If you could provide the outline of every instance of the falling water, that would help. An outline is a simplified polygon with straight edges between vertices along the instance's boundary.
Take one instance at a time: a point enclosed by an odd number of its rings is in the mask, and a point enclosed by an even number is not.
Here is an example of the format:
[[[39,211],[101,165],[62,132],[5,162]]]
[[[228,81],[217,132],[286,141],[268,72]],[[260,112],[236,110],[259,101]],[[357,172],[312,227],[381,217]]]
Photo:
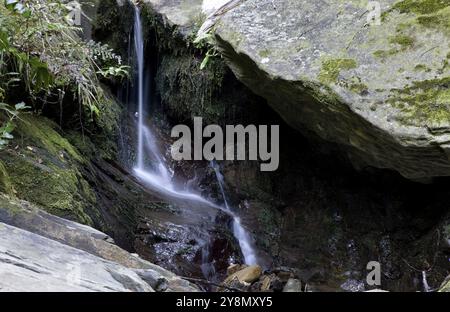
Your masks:
[[[137,127],[138,131],[137,164],[134,169],[135,175],[146,184],[160,192],[178,198],[202,202],[211,206],[215,206],[199,195],[190,192],[186,192],[177,190],[172,180],[172,173],[166,164],[158,147],[155,143],[155,139],[152,132],[144,123],[146,114],[145,108],[149,102],[144,93],[144,69],[145,65],[144,56],[144,44],[142,27],[139,8],[135,6],[134,38],[135,44],[134,43],[137,61],[138,77],[138,111],[136,114],[138,118],[138,123]],[[146,161],[146,155],[150,156],[153,161],[153,168],[149,168],[149,165]]]
[[[257,259],[254,250],[252,246],[250,237],[247,231],[243,227],[241,223],[240,218],[235,215],[230,208],[228,201],[225,194],[224,187],[224,179],[216,162],[211,162],[211,165],[215,172],[216,176],[223,199],[224,203],[226,209],[233,218],[233,233],[235,237],[238,241],[246,264],[250,265],[257,264]]]
[[[139,9],[136,5],[135,10],[134,37],[136,56],[138,68],[138,155],[137,168],[143,169],[144,165],[143,152],[144,146],[144,85],[144,43]]]
[[[424,292],[430,292],[431,290],[431,289],[427,281],[426,271],[422,271],[422,280],[423,288]]]
[[[233,221],[233,231],[234,235],[239,242],[242,253],[246,264],[256,264],[256,257],[250,242],[250,238],[248,234],[241,225],[240,220],[231,210],[226,199],[223,187],[223,178],[218,168],[214,166],[224,200],[225,208],[217,205],[207,200],[201,196],[190,191],[182,190],[177,189],[172,180],[173,173],[168,167],[158,148],[151,130],[145,125],[145,108],[149,102],[144,93],[144,69],[145,65],[144,58],[144,45],[139,7],[135,6],[134,37],[138,71],[138,110],[137,114],[138,120],[137,126],[138,130],[137,163],[134,169],[135,175],[144,183],[149,186],[154,190],[174,198],[191,201],[204,204],[211,208],[220,209],[232,217]],[[207,261],[210,254],[210,246],[205,241],[202,269],[210,275],[214,272],[214,268]],[[154,161],[150,164],[146,156],[150,157]]]

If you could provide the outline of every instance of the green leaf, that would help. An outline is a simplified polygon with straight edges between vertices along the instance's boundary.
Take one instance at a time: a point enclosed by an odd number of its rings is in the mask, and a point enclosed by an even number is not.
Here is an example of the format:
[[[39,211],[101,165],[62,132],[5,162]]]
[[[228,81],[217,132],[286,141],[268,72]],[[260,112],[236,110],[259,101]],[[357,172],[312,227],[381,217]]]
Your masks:
[[[13,135],[12,135],[8,132],[3,132],[2,137],[4,139],[10,140],[14,138]]]
[[[9,48],[9,44],[8,35],[4,32],[0,31],[0,50],[7,50]]]
[[[7,122],[4,128],[5,133],[6,132],[9,132],[10,133],[14,131],[15,127],[15,125],[10,121],[8,122]]]
[[[23,102],[16,104],[15,107],[16,110],[22,110],[28,108],[30,108]]]
[[[4,2],[7,9],[12,11],[14,10],[16,5],[19,1],[17,0],[5,0]]]
[[[25,9],[22,14],[25,18],[30,18],[32,14],[31,10]]]
[[[206,56],[202,62],[200,66],[200,68],[202,71],[205,67],[206,68],[207,65],[209,61],[210,56],[208,55],[206,55]]]

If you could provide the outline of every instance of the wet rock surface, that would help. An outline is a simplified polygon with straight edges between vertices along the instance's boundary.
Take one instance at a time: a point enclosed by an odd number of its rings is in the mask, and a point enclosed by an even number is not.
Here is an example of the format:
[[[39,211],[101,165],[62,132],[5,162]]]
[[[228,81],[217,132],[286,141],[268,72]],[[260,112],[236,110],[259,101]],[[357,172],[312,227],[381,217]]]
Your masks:
[[[448,181],[426,186],[409,182],[388,172],[374,172],[359,174],[352,171],[351,166],[335,160],[330,163],[330,156],[321,156],[317,146],[304,142],[294,154],[289,144],[280,144],[290,150],[290,156],[282,157],[280,171],[270,177],[259,175],[256,165],[252,174],[247,164],[228,163],[223,169],[229,193],[235,193],[234,206],[243,217],[244,224],[251,230],[258,249],[269,254],[267,268],[284,265],[295,269],[295,275],[312,291],[359,291],[371,289],[366,283],[367,263],[371,261],[380,261],[382,269],[382,289],[394,291],[424,291],[422,271],[426,272],[427,283],[434,289],[438,288],[448,274],[448,249],[446,231],[448,187]]]
[[[219,279],[224,273],[231,259],[241,259],[240,250],[226,223],[212,221],[196,224],[195,219],[183,217],[182,213],[169,214],[164,213],[154,213],[150,216],[141,220],[137,229],[135,245],[137,252],[147,259],[183,276],[209,279],[213,281]]]

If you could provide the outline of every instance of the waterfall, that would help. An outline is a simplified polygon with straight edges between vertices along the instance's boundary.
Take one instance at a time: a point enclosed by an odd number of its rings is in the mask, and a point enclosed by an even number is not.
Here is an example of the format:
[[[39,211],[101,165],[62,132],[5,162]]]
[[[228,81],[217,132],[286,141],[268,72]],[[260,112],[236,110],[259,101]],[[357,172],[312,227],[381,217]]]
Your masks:
[[[426,292],[430,292],[431,290],[431,289],[427,281],[426,271],[422,271],[422,277],[423,291]]]
[[[255,252],[252,246],[250,235],[248,233],[243,227],[241,223],[240,218],[235,215],[230,208],[224,189],[224,178],[217,163],[212,161],[211,166],[214,170],[219,186],[224,203],[225,208],[233,218],[233,234],[239,243],[243,256],[244,256],[245,264],[250,265],[257,264],[257,260]]]
[[[134,44],[137,63],[137,74],[138,88],[137,92],[138,110],[136,113],[138,119],[137,124],[138,139],[137,144],[137,163],[134,169],[135,175],[144,183],[150,186],[155,190],[161,193],[178,198],[202,202],[209,205],[214,206],[214,205],[202,197],[191,192],[179,191],[175,186],[172,180],[172,172],[168,167],[158,147],[155,143],[155,139],[153,134],[149,127],[145,125],[146,115],[146,108],[150,102],[149,98],[145,95],[144,76],[145,63],[144,52],[144,44],[142,26],[139,7],[135,6],[134,36]],[[147,161],[146,156],[151,157],[152,162]]]
[[[136,5],[135,10],[134,33],[134,38],[136,55],[138,71],[138,133],[138,151],[137,155],[138,159],[137,164],[137,168],[142,170],[144,167],[144,161],[143,157],[144,153],[143,148],[144,150],[144,65],[144,44],[141,21],[140,16],[140,10]]]
[[[145,93],[144,78],[145,67],[144,50],[144,44],[140,12],[139,8],[135,6],[134,38],[135,44],[134,44],[137,61],[138,98],[137,125],[138,134],[137,151],[137,161],[134,170],[134,175],[153,190],[170,197],[204,204],[212,208],[222,210],[233,218],[233,234],[238,241],[246,264],[257,264],[255,253],[251,245],[249,235],[242,226],[239,218],[231,210],[226,199],[223,187],[223,178],[217,167],[213,167],[216,173],[224,200],[225,207],[218,206],[199,195],[187,190],[179,190],[173,182],[173,173],[169,168],[156,143],[155,138],[150,128],[146,126],[146,107],[149,107],[150,102]],[[214,270],[210,263],[207,263],[210,253],[210,247],[206,241],[203,248],[204,253],[202,269],[206,275],[210,275]]]

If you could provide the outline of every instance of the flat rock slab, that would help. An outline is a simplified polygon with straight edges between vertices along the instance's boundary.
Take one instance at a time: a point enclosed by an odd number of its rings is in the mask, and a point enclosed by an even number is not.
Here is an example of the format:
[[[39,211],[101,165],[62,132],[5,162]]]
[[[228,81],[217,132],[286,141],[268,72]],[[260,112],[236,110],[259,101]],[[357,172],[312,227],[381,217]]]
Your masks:
[[[133,270],[105,260],[85,252],[21,229],[0,223],[0,291],[46,292],[53,291],[75,291],[79,292],[102,291],[127,291],[150,292],[154,290],[136,274]]]
[[[90,227],[54,216],[25,201],[22,201],[0,194],[0,291],[153,291],[151,286],[155,286],[157,291],[198,291],[197,287],[191,283],[182,279],[173,273],[130,253],[114,244],[113,240],[108,235]]]

